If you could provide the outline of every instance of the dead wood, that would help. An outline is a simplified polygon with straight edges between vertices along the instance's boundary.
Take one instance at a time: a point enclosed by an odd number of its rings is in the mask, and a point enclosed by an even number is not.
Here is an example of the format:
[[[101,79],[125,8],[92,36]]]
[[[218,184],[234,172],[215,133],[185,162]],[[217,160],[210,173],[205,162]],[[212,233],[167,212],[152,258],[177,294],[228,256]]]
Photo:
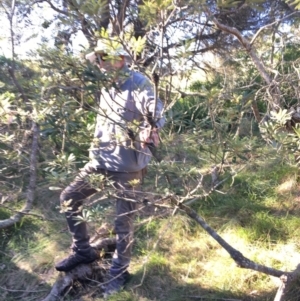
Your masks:
[[[112,227],[106,223],[100,226],[96,231],[95,229],[95,233],[90,239],[90,245],[94,248],[98,250],[100,254],[100,259],[96,261],[91,264],[82,264],[78,266],[71,271],[66,273],[63,272],[59,274],[56,281],[52,287],[50,292],[42,301],[58,301],[68,294],[74,285],[74,284],[78,282],[82,283],[92,280],[96,281],[98,287],[105,282],[105,276],[107,272],[108,268],[107,260],[111,258],[114,251],[116,247],[116,242],[115,233]]]
[[[277,291],[274,301],[279,301],[283,300],[285,294],[286,288],[287,278],[289,278],[285,275],[284,275],[280,277],[281,283]]]
[[[243,256],[244,255],[230,245],[211,228],[194,210],[181,203],[173,197],[172,197],[171,201],[199,224],[201,225],[204,230],[210,234],[229,254],[239,267],[243,268],[252,269],[270,275],[277,277],[282,276],[285,272],[268,267],[258,264],[254,262]]]
[[[106,251],[108,250],[108,246],[112,245],[113,247],[115,243],[115,239],[114,237],[110,238],[107,238],[113,235],[115,235],[115,232],[113,228],[106,223],[104,223],[96,230],[94,235],[90,238],[90,244],[94,247],[99,250],[102,248]]]
[[[243,256],[243,254],[231,246],[210,227],[194,210],[180,202],[175,196],[170,196],[171,202],[193,219],[208,233],[228,252],[232,259],[236,262],[237,266],[242,268],[251,269],[269,275],[281,278],[282,283],[279,289],[275,298],[275,301],[282,301],[287,290],[287,288],[291,286],[293,282],[299,278],[300,272],[300,264],[293,272],[286,272],[269,267],[256,263],[247,258]]]
[[[105,277],[107,270],[107,266],[104,261],[107,256],[110,257],[110,252],[115,249],[116,245],[116,238],[102,238],[101,240],[97,234],[93,237],[94,241],[90,243],[94,248],[100,251],[100,259],[92,264],[83,264],[79,265],[75,268],[69,272],[64,273],[60,273],[50,292],[42,301],[56,301],[60,300],[69,292],[73,285],[76,281],[83,282],[91,280],[96,278],[96,280],[99,285],[104,282]]]
[[[113,229],[112,231],[106,223],[97,230],[95,235],[90,240],[91,245],[97,250],[101,251],[101,259],[98,261],[88,265],[84,264],[80,265],[68,273],[60,273],[58,278],[47,297],[40,301],[58,301],[69,292],[76,280],[77,281],[85,281],[95,279],[95,275],[97,275],[98,288],[101,283],[105,282],[105,275],[107,271],[108,265],[105,263],[104,258],[110,257],[116,246],[116,241],[115,237],[102,237],[113,234]],[[212,229],[194,210],[184,204],[175,196],[171,195],[163,198],[165,200],[169,199],[171,203],[184,212],[193,219],[225,249],[236,263],[238,267],[242,268],[251,269],[269,275],[277,277],[281,279],[281,284],[278,290],[274,301],[283,301],[287,291],[295,281],[299,279],[300,273],[300,264],[293,272],[286,272],[262,265],[254,262],[247,258],[240,252],[234,248],[229,244]]]
[[[51,291],[46,298],[41,301],[56,301],[61,299],[68,291],[68,290],[76,280],[86,280],[87,278],[91,278],[93,273],[93,269],[91,264],[89,265],[82,264],[82,265],[77,266],[76,268],[71,271],[64,274],[62,273],[59,274],[58,278],[52,288]]]
[[[300,263],[295,270],[289,274],[287,275],[283,275],[280,277],[281,283],[277,291],[274,301],[281,301],[285,300],[285,298],[291,287],[292,287],[296,280],[298,280],[300,275]]]

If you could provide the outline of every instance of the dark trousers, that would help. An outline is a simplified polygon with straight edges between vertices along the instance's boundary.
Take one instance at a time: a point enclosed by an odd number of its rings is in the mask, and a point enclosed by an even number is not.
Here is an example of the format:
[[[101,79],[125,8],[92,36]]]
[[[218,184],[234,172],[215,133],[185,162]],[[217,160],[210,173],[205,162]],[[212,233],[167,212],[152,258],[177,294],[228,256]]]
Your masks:
[[[131,256],[133,237],[133,220],[136,208],[136,203],[125,199],[136,199],[137,197],[135,190],[139,190],[142,182],[143,175],[143,171],[131,172],[130,173],[109,171],[92,167],[88,162],[81,170],[72,183],[63,190],[60,197],[61,206],[65,209],[66,220],[73,239],[73,249],[78,252],[83,253],[90,249],[88,232],[86,222],[79,222],[74,217],[82,216],[82,206],[85,199],[98,191],[91,186],[86,179],[91,174],[95,174],[104,175],[113,185],[117,190],[115,228],[117,243],[115,252],[113,258],[111,270],[112,274],[117,274],[122,271],[126,270],[130,262]],[[128,182],[136,180],[134,186]]]

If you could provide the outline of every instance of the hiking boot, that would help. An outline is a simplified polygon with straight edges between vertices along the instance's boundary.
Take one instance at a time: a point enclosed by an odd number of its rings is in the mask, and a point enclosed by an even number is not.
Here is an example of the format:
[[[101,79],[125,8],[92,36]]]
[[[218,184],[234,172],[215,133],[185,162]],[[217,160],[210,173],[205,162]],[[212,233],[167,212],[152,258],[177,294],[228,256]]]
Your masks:
[[[115,294],[116,293],[123,289],[126,283],[130,280],[131,276],[128,271],[126,271],[120,275],[115,275],[117,276],[110,275],[110,279],[106,286],[105,285],[104,299],[105,299],[111,295]]]
[[[90,250],[86,252],[86,250],[84,253],[76,252],[68,257],[57,263],[55,267],[57,271],[60,271],[67,272],[73,269],[80,264],[87,264],[91,263],[99,258],[99,254],[95,249],[91,248]]]

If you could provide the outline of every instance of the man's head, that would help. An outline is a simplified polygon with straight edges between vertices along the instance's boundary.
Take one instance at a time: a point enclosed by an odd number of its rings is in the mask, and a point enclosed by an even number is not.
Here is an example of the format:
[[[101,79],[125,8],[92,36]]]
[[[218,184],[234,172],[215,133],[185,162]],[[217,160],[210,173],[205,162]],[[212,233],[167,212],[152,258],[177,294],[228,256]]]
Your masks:
[[[121,43],[116,40],[117,39],[111,38],[113,39],[102,39],[98,40],[97,45],[94,50],[94,51],[90,53],[85,56],[87,60],[91,63],[96,65],[100,68],[107,70],[115,69],[116,70],[120,69],[124,66],[125,62],[125,56],[128,56],[127,52],[124,49]]]

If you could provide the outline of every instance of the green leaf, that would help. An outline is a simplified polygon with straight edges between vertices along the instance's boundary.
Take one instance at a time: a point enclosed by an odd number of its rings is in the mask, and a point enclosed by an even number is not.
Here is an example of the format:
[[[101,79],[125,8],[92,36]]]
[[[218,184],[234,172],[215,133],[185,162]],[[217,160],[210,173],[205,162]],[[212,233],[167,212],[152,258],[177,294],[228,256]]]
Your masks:
[[[49,190],[55,191],[59,190],[63,190],[62,189],[61,187],[57,187],[51,186],[50,185]]]
[[[291,119],[291,113],[287,112],[287,110],[285,109],[279,109],[279,111],[278,112],[274,111],[270,111],[271,119],[276,121],[278,123],[282,125],[286,124],[287,121]]]
[[[72,153],[71,153],[68,158],[67,161],[70,162],[74,162],[76,159],[75,155]]]

